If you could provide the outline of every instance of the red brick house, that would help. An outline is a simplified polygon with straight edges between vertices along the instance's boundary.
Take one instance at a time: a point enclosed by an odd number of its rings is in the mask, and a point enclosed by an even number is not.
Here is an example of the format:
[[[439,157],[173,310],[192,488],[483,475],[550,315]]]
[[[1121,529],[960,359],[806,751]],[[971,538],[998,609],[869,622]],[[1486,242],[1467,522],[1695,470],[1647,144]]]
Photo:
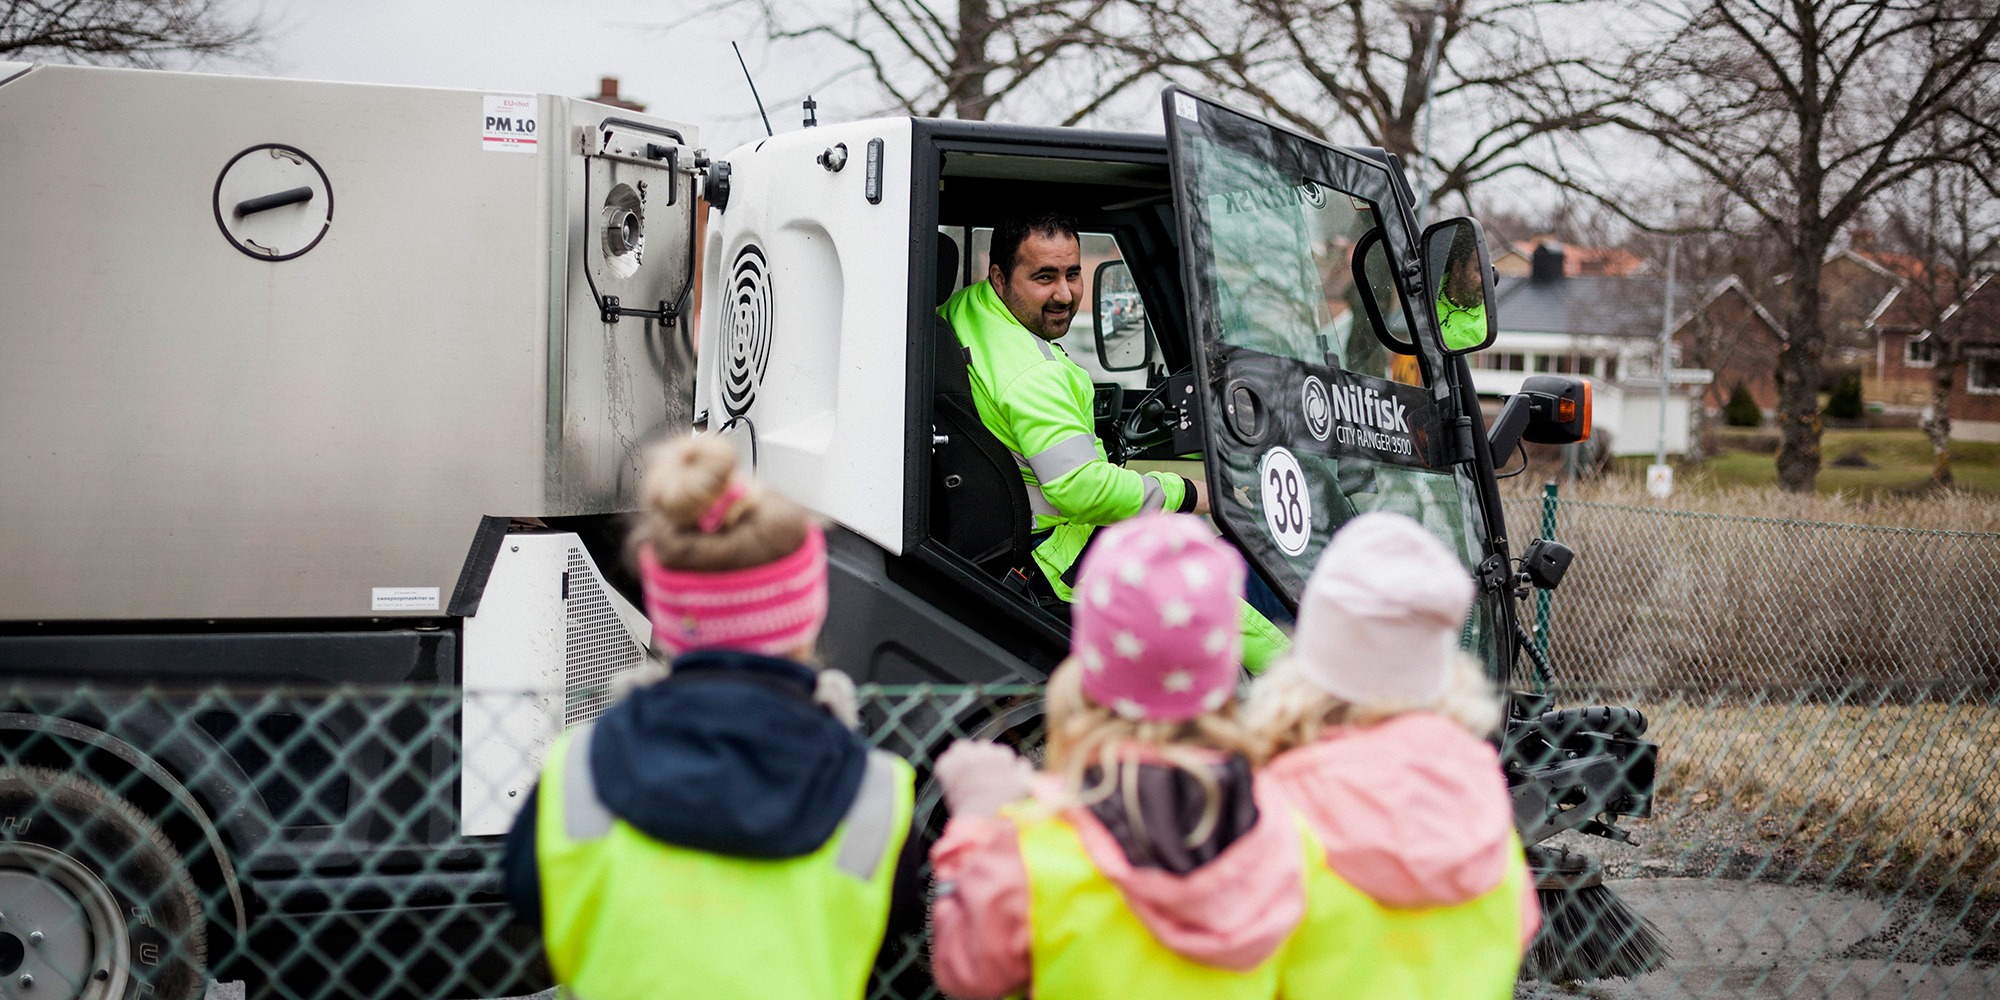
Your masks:
[[[2000,281],[1990,274],[1979,279],[1959,302],[1951,306],[1941,317],[1941,323],[1956,325],[1962,354],[1952,385],[1950,399],[1953,439],[2000,442]],[[1929,406],[1939,343],[1931,331],[1922,327],[1920,306],[1913,292],[1886,303],[1871,324],[1877,332],[1876,385],[1884,399],[1909,400],[1905,405]]]
[[[1768,310],[1748,294],[1740,280],[1733,275],[1712,286],[1676,326],[1673,337],[1679,363],[1687,367],[1707,369],[1714,374],[1702,402],[1710,412],[1724,408],[1738,384],[1747,387],[1760,410],[1771,412],[1779,402],[1775,376],[1778,357],[1787,339],[1784,328]]]

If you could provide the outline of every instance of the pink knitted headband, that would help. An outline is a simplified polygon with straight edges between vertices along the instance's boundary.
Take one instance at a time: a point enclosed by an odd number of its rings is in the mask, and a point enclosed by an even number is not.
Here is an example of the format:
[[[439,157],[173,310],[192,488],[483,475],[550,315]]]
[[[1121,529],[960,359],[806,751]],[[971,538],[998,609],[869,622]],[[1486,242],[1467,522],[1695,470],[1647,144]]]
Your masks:
[[[824,533],[818,525],[808,525],[805,542],[791,554],[763,565],[735,571],[705,572],[669,569],[659,563],[650,545],[641,545],[639,560],[647,614],[653,626],[655,642],[672,656],[698,649],[733,649],[775,656],[786,654],[806,643],[818,631],[827,610],[827,566]],[[716,506],[726,511],[728,506],[719,500]]]

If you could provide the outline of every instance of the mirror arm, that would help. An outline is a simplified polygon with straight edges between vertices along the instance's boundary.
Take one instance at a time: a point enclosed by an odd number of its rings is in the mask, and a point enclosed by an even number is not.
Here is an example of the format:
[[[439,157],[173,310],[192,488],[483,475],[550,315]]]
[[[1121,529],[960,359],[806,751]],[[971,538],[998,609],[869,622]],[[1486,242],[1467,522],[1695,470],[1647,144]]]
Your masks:
[[[1492,454],[1497,457],[1511,454],[1517,446],[1535,414],[1537,408],[1547,409],[1552,398],[1538,393],[1518,392],[1508,397],[1502,409],[1489,430],[1489,446]]]

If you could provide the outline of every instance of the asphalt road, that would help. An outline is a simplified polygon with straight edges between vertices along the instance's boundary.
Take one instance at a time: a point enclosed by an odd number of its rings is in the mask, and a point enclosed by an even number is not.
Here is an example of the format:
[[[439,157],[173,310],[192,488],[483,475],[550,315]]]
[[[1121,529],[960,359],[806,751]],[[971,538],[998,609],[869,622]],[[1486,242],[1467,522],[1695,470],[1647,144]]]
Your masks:
[[[1589,997],[1598,1000],[1711,997],[1852,1000],[1967,1000],[2000,995],[2000,969],[1991,963],[1965,960],[1969,944],[1964,932],[1950,925],[1955,914],[1928,911],[1921,899],[1890,906],[1857,894],[1816,887],[1793,887],[1723,880],[1669,878],[1615,880],[1608,883],[1635,910],[1652,919],[1668,940],[1674,958],[1664,970],[1634,979],[1518,988],[1517,998]]]

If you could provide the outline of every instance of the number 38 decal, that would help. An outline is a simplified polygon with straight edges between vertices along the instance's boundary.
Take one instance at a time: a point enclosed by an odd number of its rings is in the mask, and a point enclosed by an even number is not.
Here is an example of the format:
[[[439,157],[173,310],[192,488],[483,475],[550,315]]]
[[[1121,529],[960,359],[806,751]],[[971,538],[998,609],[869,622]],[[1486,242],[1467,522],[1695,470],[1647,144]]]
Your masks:
[[[1311,537],[1312,514],[1310,497],[1303,472],[1295,456],[1282,446],[1267,452],[1259,464],[1262,508],[1269,533],[1286,555],[1297,556],[1304,552]]]

